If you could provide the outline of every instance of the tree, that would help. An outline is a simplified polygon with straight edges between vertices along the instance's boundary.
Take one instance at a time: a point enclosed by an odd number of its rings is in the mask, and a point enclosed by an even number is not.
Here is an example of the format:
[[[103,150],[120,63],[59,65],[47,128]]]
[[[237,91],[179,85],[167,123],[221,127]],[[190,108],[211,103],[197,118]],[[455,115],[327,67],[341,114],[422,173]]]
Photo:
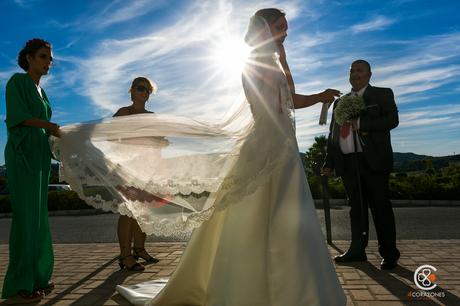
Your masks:
[[[311,147],[310,147],[306,153],[305,159],[306,163],[305,163],[307,172],[312,173],[318,176],[320,176],[321,171],[324,161],[326,154],[327,144],[327,140],[326,136],[322,135],[323,136],[315,137],[315,141]]]
[[[429,156],[423,160],[425,164],[426,168],[426,170],[433,169],[433,161],[432,157]]]

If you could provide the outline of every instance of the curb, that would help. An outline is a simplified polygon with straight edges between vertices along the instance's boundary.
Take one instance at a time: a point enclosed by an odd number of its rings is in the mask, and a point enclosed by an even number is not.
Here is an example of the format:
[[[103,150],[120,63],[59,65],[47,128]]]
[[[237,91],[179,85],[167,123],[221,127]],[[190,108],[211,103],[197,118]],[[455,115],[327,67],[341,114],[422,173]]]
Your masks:
[[[406,207],[410,208],[415,207],[460,207],[460,201],[454,200],[455,201],[447,200],[391,200],[392,206],[395,207]],[[329,203],[331,207],[338,206],[348,206],[347,199],[329,199]],[[323,204],[323,199],[314,199],[315,207],[323,207],[322,202]]]
[[[391,200],[393,208],[404,208],[427,207],[460,207],[460,201],[438,200]],[[89,215],[108,214],[113,212],[108,212],[98,209],[81,209],[79,210],[72,210],[50,211],[48,213],[49,216],[84,216]],[[348,207],[347,199],[329,199],[329,203],[331,208],[338,207]],[[314,199],[315,208],[323,208],[323,199]],[[0,218],[11,218],[12,213],[0,213]]]
[[[112,212],[108,212],[98,209],[81,209],[79,210],[70,210],[52,211],[48,211],[48,215],[51,216],[81,216],[90,215],[107,214]],[[0,213],[0,219],[3,218],[11,218],[12,214],[13,213]]]

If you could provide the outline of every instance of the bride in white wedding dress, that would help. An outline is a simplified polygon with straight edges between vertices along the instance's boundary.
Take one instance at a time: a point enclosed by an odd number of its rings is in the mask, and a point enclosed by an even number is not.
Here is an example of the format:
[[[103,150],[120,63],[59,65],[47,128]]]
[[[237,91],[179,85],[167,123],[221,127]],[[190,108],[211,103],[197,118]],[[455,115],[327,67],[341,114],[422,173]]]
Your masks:
[[[286,37],[287,23],[283,13],[276,9],[266,9],[257,12],[251,19],[246,41],[254,48],[243,74],[243,86],[252,116],[247,117],[243,106],[222,124],[216,125],[205,124],[188,119],[156,115],[127,116],[90,124],[62,127],[62,138],[54,143],[53,152],[61,159],[63,176],[87,203],[135,217],[145,232],[166,235],[179,235],[195,229],[179,263],[170,280],[156,280],[132,286],[117,286],[117,291],[134,305],[256,306],[346,305],[346,298],[336,275],[318,220],[299,154],[294,125],[294,108],[301,108],[320,102],[331,102],[339,92],[330,89],[316,95],[306,96],[295,94],[282,43]],[[91,140],[77,146],[72,143],[86,137]],[[106,192],[90,193],[103,185]],[[129,186],[131,193],[124,192],[122,186]],[[152,160],[146,162],[146,156],[154,156]],[[157,154],[150,154],[151,150],[157,150]]]

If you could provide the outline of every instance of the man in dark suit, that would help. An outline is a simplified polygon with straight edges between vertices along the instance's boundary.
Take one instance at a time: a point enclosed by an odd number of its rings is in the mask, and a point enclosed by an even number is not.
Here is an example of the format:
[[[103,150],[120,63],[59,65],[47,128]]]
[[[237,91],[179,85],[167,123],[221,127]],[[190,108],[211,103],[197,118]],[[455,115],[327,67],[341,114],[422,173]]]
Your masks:
[[[400,254],[396,246],[396,235],[394,214],[389,197],[389,175],[393,167],[393,155],[390,136],[390,130],[398,126],[399,122],[397,109],[392,90],[388,88],[373,87],[369,83],[372,74],[370,64],[363,60],[357,60],[351,64],[349,79],[352,89],[349,95],[362,97],[366,106],[358,118],[349,124],[347,123],[341,126],[336,123],[333,115],[328,138],[327,153],[323,170],[323,175],[329,176],[333,170],[342,178],[348,197],[350,207],[350,215],[352,238],[351,244],[347,252],[338,256],[334,260],[339,263],[362,261],[367,261],[365,250],[368,242],[368,207],[370,207],[376,230],[379,246],[379,252],[383,259],[381,263],[381,269],[387,270],[396,267]],[[339,102],[340,98],[334,105],[334,109]]]

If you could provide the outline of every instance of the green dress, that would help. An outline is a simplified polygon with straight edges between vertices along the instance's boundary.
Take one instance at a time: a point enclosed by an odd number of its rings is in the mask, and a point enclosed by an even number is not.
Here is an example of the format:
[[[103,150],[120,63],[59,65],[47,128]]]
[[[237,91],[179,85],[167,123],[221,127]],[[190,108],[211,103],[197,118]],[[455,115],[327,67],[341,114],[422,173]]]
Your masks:
[[[24,120],[35,118],[49,121],[51,117],[51,109],[45,93],[42,89],[42,98],[38,93],[37,88],[31,77],[23,72],[12,75],[6,86],[6,122],[8,134],[8,139],[5,149],[5,158],[12,211],[12,221],[9,242],[9,264],[3,285],[2,298],[7,298],[15,295],[21,290],[32,292],[38,288],[43,288],[47,286],[52,274],[54,262],[52,243],[48,220],[47,195],[51,161],[51,153],[48,141],[48,132],[44,129],[20,125]]]

